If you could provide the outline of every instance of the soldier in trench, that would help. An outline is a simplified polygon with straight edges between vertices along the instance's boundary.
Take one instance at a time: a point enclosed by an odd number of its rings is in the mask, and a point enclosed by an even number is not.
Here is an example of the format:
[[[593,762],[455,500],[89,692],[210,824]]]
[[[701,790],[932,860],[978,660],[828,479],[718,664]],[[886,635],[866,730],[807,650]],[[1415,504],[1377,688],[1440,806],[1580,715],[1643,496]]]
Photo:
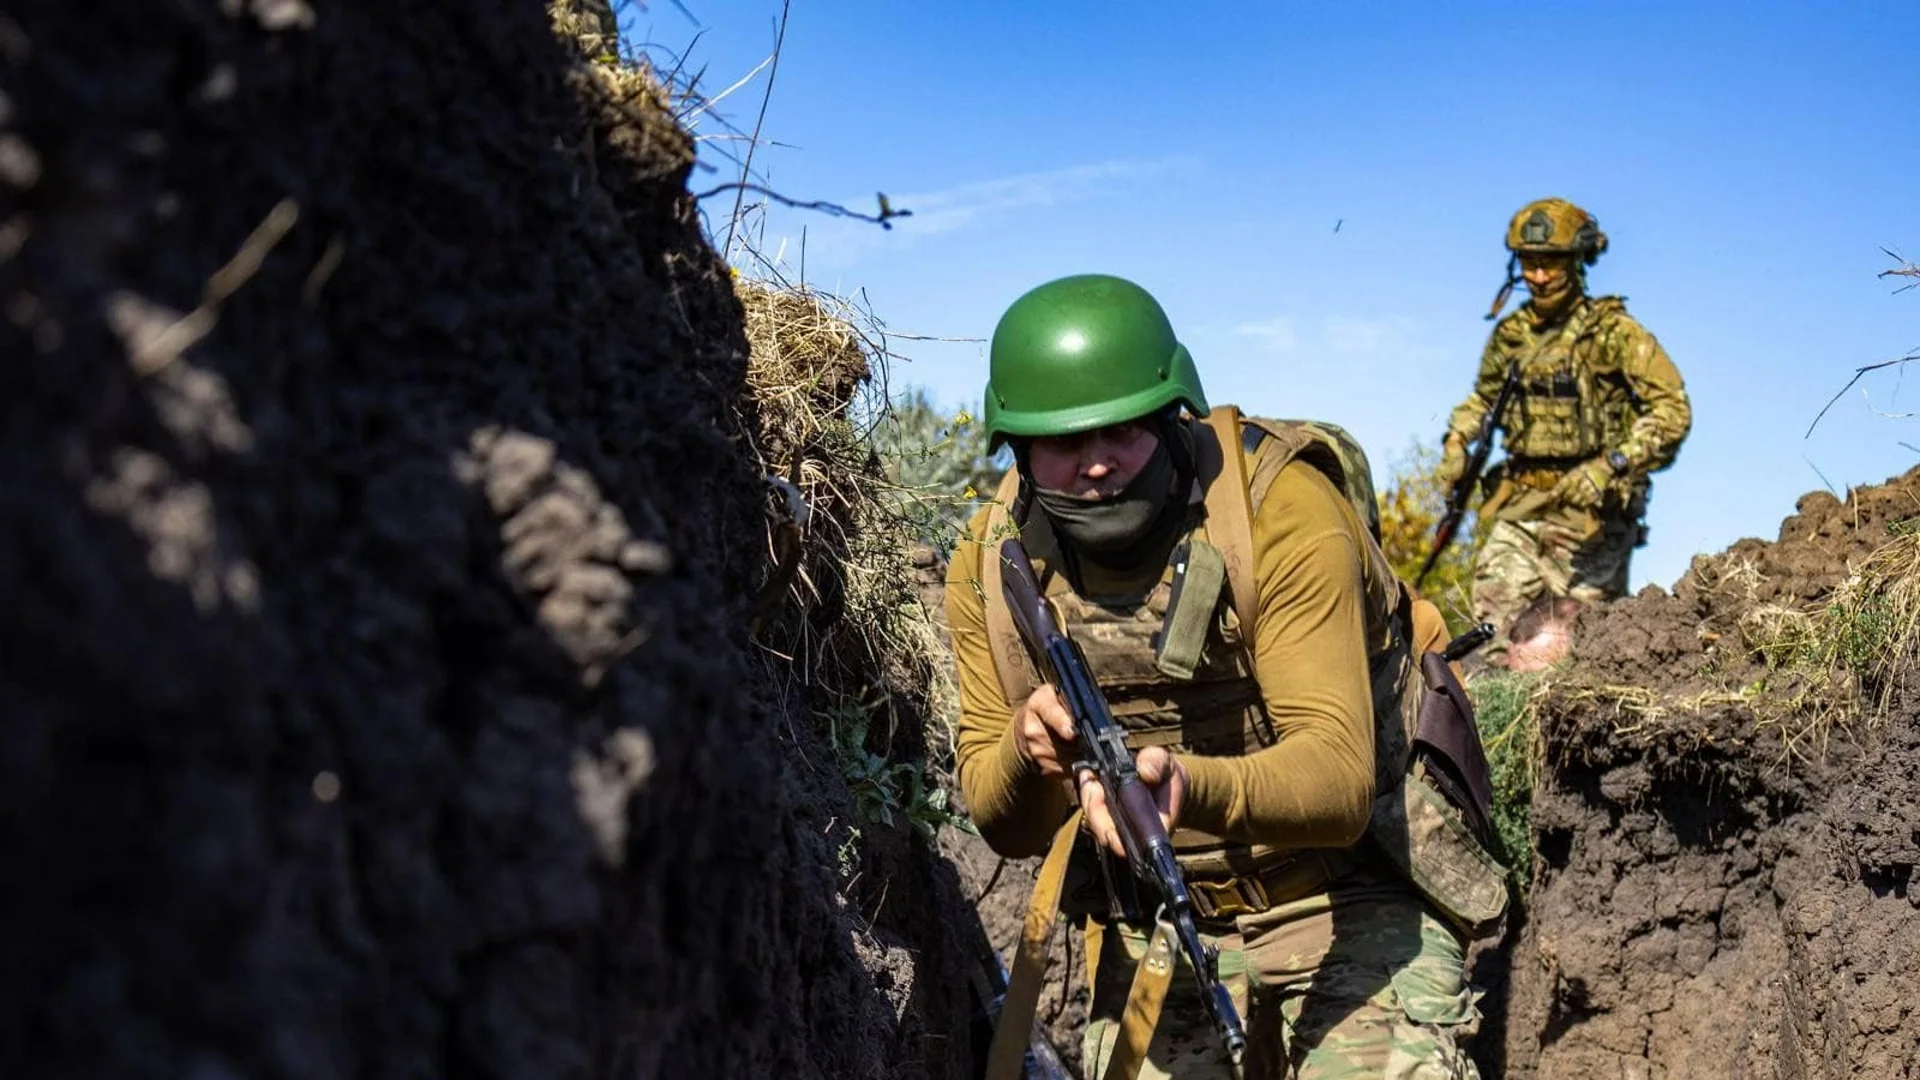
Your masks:
[[[1445,627],[1433,605],[1415,599],[1392,574],[1343,465],[1355,456],[1327,443],[1326,429],[1237,419],[1230,409],[1209,409],[1194,362],[1154,297],[1124,279],[1090,274],[1046,283],[1018,298],[993,334],[983,420],[992,446],[1011,445],[1016,464],[953,555],[945,589],[959,676],[958,773],[971,815],[990,847],[1009,858],[1044,853],[1076,805],[1086,812],[1076,844],[1064,911],[1086,923],[1092,1018],[1084,1041],[1087,1076],[1103,1076],[1127,1017],[1127,996],[1151,930],[1121,918],[1098,852],[1122,850],[1098,784],[1075,772],[1074,724],[1052,687],[1039,681],[1011,630],[996,566],[999,538],[1018,533],[1064,630],[1080,643],[1169,826],[1208,941],[1248,1030],[1247,1077],[1475,1076],[1464,1046],[1480,1016],[1462,966],[1468,929],[1460,912],[1504,907],[1505,887],[1498,865],[1435,849],[1413,854],[1455,891],[1427,893],[1369,837],[1378,795],[1400,783],[1410,757],[1404,721],[1421,681],[1410,660],[1444,645]],[[1184,1078],[1233,1075],[1190,979],[1179,978],[1155,1023],[1141,1075]],[[1252,537],[1245,582],[1252,618],[1237,615],[1230,580],[1202,585],[1188,569],[1238,528]],[[1242,455],[1249,490],[1225,498],[1225,454]],[[1174,617],[1196,603],[1202,618]]]

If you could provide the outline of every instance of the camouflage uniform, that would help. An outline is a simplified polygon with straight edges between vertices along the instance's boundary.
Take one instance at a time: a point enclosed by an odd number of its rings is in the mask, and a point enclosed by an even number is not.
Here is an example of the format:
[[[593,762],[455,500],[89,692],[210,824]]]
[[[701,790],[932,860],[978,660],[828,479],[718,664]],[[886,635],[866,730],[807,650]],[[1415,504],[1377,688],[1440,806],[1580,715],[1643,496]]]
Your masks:
[[[1498,323],[1485,349],[1473,393],[1451,413],[1448,440],[1469,440],[1490,408],[1512,362],[1519,362],[1519,384],[1501,424],[1506,460],[1487,477],[1487,497],[1480,513],[1493,522],[1474,568],[1473,599],[1477,618],[1503,626],[1539,594],[1567,595],[1587,603],[1625,594],[1631,551],[1644,542],[1644,516],[1650,489],[1649,474],[1670,466],[1691,426],[1690,404],[1681,376],[1655,337],[1629,315],[1621,297],[1590,298],[1582,293],[1543,320],[1534,301]],[[1576,223],[1587,227],[1589,262],[1606,244],[1584,212],[1556,199],[1524,208],[1510,231],[1509,246],[1517,252],[1557,249],[1524,241],[1524,224],[1552,214],[1549,230]],[[1571,289],[1583,290],[1584,273],[1575,265]]]
[[[1360,878],[1324,894],[1236,920],[1233,931],[1211,939],[1220,948],[1219,971],[1247,1025],[1250,1051],[1242,1075],[1247,1080],[1373,1080],[1380,1077],[1473,1080],[1479,1073],[1462,1045],[1478,1030],[1480,993],[1463,982],[1464,956],[1458,934],[1400,886]],[[1204,1080],[1234,1078],[1183,962],[1153,1038],[1141,1077]],[[1120,1007],[1135,966],[1146,953],[1147,935],[1120,923],[1102,933],[1092,924],[1087,949],[1098,956],[1094,996],[1082,1050],[1088,1076],[1100,1076],[1114,1047]]]

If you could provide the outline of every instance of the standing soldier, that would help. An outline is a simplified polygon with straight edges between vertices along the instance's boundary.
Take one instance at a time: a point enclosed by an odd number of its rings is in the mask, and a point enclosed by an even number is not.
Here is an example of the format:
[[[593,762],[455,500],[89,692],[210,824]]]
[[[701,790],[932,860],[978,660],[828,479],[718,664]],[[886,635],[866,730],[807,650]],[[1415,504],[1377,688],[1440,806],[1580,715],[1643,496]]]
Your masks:
[[[1418,769],[1410,735],[1423,683],[1446,636],[1438,611],[1402,587],[1371,535],[1366,490],[1347,470],[1360,457],[1322,426],[1257,420],[1205,402],[1196,368],[1159,304],[1135,283],[1088,274],[1039,285],[1012,304],[993,334],[984,418],[991,446],[1012,445],[1016,464],[953,555],[945,590],[959,674],[958,774],[970,814],[990,847],[1008,858],[1050,852],[1026,925],[1045,932],[1063,895],[1067,913],[1086,920],[1091,1011],[1085,1058],[1090,1078],[1143,1066],[1146,1077],[1226,1077],[1232,1073],[1189,975],[1165,997],[1137,996],[1136,971],[1170,970],[1151,950],[1152,903],[1134,895],[1100,786],[1077,768],[1076,729],[1062,698],[1030,665],[1003,593],[1000,540],[1017,535],[1031,554],[1039,589],[1064,631],[1079,644],[1171,832],[1205,941],[1219,949],[1218,972],[1246,1023],[1248,1077],[1473,1076],[1462,1042],[1480,1017],[1463,969],[1464,939],[1497,921],[1505,903],[1504,870],[1463,830]],[[1001,1025],[1023,1037],[1029,1017],[1002,1016]]]
[[[1468,448],[1511,370],[1518,370],[1514,395],[1499,422],[1507,457],[1488,477],[1481,515],[1494,522],[1473,570],[1474,617],[1504,628],[1529,602],[1540,595],[1567,596],[1583,602],[1617,598],[1626,592],[1631,551],[1644,543],[1649,474],[1670,466],[1691,425],[1690,405],[1680,374],[1654,336],[1627,314],[1622,297],[1588,297],[1584,272],[1608,246],[1592,215],[1563,199],[1548,198],[1529,204],[1514,216],[1507,231],[1508,279],[1488,317],[1496,315],[1517,283],[1524,281],[1531,299],[1497,325],[1486,347],[1473,393],[1452,412],[1445,441],[1441,480],[1451,487],[1467,468]]]

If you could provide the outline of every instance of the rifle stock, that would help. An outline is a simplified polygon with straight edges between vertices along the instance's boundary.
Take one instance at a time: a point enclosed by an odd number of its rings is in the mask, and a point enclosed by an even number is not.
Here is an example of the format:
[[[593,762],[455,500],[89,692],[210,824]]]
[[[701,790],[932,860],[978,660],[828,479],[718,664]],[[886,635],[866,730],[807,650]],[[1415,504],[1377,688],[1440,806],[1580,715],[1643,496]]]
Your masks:
[[[1241,1062],[1246,1039],[1239,1015],[1217,973],[1217,952],[1200,940],[1189,890],[1149,787],[1139,776],[1130,751],[1079,645],[1060,631],[1042,596],[1028,555],[1019,539],[1007,539],[1001,545],[1003,591],[1017,629],[1047,682],[1054,686],[1073,720],[1081,759],[1074,764],[1074,771],[1091,771],[1101,786],[1132,872],[1157,892],[1163,904],[1160,917],[1169,920],[1198,980],[1201,996],[1233,1063]]]

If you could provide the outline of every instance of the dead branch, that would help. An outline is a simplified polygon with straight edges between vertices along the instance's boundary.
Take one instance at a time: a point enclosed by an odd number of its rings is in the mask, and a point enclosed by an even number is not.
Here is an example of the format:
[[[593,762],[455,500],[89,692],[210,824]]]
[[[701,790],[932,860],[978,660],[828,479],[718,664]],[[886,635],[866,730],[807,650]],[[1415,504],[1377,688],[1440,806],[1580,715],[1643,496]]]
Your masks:
[[[1810,437],[1814,428],[1834,403],[1857,383],[1867,373],[1885,368],[1904,365],[1911,362],[1920,361],[1920,349],[1905,356],[1868,365],[1857,368],[1853,376],[1823,407],[1813,420],[1803,438]]]
[[[795,200],[757,184],[735,182],[720,185],[694,196],[696,202],[730,190],[750,191],[764,196],[791,208],[820,211],[834,217],[844,217],[871,222],[891,229],[891,219],[911,216],[912,211],[892,207],[884,193],[877,194],[879,213],[874,215],[865,214],[826,200],[803,201]]]
[[[1897,289],[1895,293],[1903,292],[1920,286],[1920,266],[1908,261],[1901,255],[1882,246],[1881,250],[1900,265],[1881,272],[1878,277],[1905,277],[1913,280]]]
[[[783,0],[767,82],[753,132],[742,164],[741,185],[737,190],[736,201],[729,219],[726,239],[721,249],[723,259],[729,257],[736,227],[739,221],[747,182],[752,178],[751,165],[754,152],[759,142],[781,55],[791,0]]]

